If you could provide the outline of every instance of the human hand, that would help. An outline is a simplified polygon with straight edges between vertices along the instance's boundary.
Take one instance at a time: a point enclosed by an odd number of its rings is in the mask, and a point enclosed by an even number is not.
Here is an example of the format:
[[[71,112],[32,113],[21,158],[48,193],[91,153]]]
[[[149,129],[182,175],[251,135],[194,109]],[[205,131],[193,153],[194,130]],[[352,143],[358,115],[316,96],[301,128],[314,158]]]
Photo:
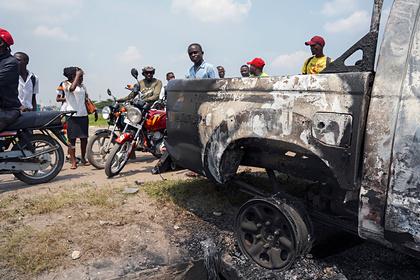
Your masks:
[[[80,76],[84,75],[84,71],[82,69],[78,68],[76,72],[76,76]]]

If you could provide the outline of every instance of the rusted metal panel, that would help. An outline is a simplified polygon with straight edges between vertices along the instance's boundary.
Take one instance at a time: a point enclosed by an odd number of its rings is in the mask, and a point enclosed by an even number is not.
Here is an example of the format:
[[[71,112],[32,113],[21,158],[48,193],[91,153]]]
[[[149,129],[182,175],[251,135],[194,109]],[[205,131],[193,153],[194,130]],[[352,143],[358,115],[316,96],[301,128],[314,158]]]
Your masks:
[[[385,31],[384,39],[379,56],[377,71],[373,88],[367,123],[363,163],[363,175],[360,196],[359,235],[365,238],[373,239],[391,246],[398,246],[385,240],[384,225],[389,232],[407,233],[411,238],[412,243],[418,243],[419,233],[419,168],[419,145],[416,141],[419,129],[420,112],[419,103],[419,60],[420,54],[418,49],[419,39],[418,34],[413,38],[414,33],[419,30],[418,21],[420,2],[416,0],[396,0],[393,5]],[[417,245],[411,244],[411,248],[418,250]],[[389,206],[386,212],[386,202]],[[387,200],[388,186],[389,191]]]
[[[174,158],[187,168],[200,172],[220,183],[225,183],[234,172],[242,157],[241,146],[251,147],[250,151],[259,149],[260,158],[247,157],[247,164],[292,172],[307,170],[308,175],[330,177],[340,187],[347,189],[359,188],[357,182],[362,134],[357,132],[363,131],[370,84],[373,76],[369,73],[345,73],[341,74],[306,75],[263,78],[238,78],[218,80],[198,81],[179,80],[172,82],[168,89],[169,100],[168,105],[168,148]],[[321,121],[326,125],[321,132],[319,128]],[[232,148],[238,142],[239,147]]]

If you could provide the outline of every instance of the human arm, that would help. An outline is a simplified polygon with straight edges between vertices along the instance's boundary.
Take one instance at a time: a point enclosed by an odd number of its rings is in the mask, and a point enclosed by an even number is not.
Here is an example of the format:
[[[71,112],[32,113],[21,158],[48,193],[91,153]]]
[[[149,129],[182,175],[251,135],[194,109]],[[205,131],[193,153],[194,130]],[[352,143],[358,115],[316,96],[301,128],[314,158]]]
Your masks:
[[[134,99],[138,94],[139,93],[133,91],[127,96],[116,100],[118,101],[116,102],[120,102],[120,103],[128,101]]]
[[[208,78],[212,79],[216,78],[216,72],[213,66],[209,66],[207,70],[208,76]]]
[[[66,100],[67,99],[63,96],[65,95],[57,94],[56,101],[59,102],[65,102]]]
[[[66,101],[64,89],[63,83],[62,81],[58,87],[57,86],[56,93],[57,93],[56,100],[58,102],[64,102]]]
[[[82,69],[78,69],[76,72],[76,74],[74,79],[70,86],[69,91],[72,92],[76,89],[77,86],[81,84],[81,80],[84,73]]]
[[[4,64],[1,65],[0,70],[0,86],[11,85],[9,84],[17,83],[18,79],[19,79],[18,68],[18,63],[16,59],[12,58],[8,59],[5,59]]]
[[[301,74],[305,75],[308,74],[307,69],[307,67],[309,63],[309,60],[312,58],[307,58],[309,59],[306,59],[303,65],[301,70]]]
[[[32,102],[32,109],[33,111],[37,111],[37,104],[36,95],[39,94],[39,81],[38,77],[35,76],[35,84],[33,89]]]
[[[37,105],[36,96],[34,93],[32,96],[32,111],[37,111]]]

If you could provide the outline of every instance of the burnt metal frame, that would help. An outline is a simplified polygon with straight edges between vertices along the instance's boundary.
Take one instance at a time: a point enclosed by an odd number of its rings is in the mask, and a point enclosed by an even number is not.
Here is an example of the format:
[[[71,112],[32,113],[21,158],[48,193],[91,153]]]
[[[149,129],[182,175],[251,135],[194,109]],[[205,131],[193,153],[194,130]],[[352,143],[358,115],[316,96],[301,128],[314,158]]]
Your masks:
[[[381,14],[382,9],[384,0],[374,0],[374,4],[371,21],[370,31],[356,43],[346,51],[338,58],[329,64],[321,73],[331,73],[354,72],[374,72],[376,54],[377,48]],[[360,50],[363,52],[363,58],[354,65],[345,65],[345,61],[356,52]]]

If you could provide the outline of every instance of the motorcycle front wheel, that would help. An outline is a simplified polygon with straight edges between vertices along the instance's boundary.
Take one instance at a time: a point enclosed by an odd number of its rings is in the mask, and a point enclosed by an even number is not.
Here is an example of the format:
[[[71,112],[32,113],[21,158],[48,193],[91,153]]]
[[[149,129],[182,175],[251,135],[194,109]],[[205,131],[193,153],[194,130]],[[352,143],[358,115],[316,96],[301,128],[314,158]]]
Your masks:
[[[105,163],[105,172],[108,178],[112,177],[118,174],[119,174],[126,164],[129,159],[131,151],[132,151],[132,145],[130,141],[128,141],[122,144],[116,143],[114,147],[112,149]]]
[[[94,167],[98,169],[102,169],[105,167],[105,163],[110,152],[114,144],[109,142],[113,140],[111,136],[111,131],[104,131],[102,132],[91,136],[88,141],[86,155],[87,155],[87,159]],[[109,144],[109,148],[107,148]]]
[[[33,134],[30,138],[30,142],[34,149],[34,154],[38,154],[38,156],[32,159],[30,159],[40,164],[41,168],[40,170],[32,171],[22,171],[17,173],[13,173],[14,176],[21,181],[31,185],[34,184],[39,184],[48,182],[57,176],[61,170],[64,163],[64,153],[62,148],[60,144],[55,140],[48,135],[38,134]],[[21,149],[16,145],[12,148],[15,150]],[[46,150],[53,150],[49,151]]]

